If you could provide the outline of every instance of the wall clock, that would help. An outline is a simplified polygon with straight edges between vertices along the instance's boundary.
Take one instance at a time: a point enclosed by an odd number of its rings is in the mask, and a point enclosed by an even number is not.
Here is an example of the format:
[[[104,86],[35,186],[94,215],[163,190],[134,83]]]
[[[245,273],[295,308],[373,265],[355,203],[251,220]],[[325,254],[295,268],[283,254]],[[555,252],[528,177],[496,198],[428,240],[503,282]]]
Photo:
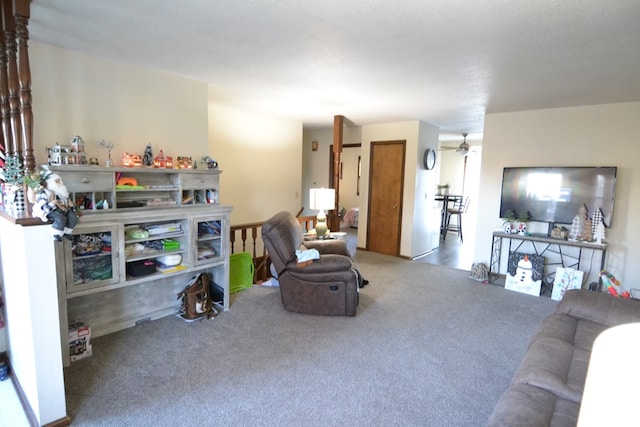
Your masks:
[[[428,170],[432,170],[435,166],[436,160],[436,154],[435,150],[428,148],[427,148],[424,153],[423,158],[423,162],[424,168]]]

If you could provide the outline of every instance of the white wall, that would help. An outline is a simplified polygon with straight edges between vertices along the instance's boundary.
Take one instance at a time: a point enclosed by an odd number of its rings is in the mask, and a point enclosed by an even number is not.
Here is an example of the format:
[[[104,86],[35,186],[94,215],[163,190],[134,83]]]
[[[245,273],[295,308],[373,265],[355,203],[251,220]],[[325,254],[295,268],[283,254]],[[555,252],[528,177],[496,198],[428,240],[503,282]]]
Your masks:
[[[457,195],[462,194],[464,167],[464,157],[457,153],[455,149],[451,150],[444,149],[438,152],[440,163],[440,176],[438,184],[441,185],[449,185],[449,194]]]
[[[304,215],[312,215],[318,212],[309,210],[309,189],[317,187],[331,187],[329,172],[330,150],[333,143],[333,128],[324,128],[322,129],[310,129],[303,132],[302,194],[303,205],[305,208]],[[352,126],[344,125],[343,130],[343,144],[362,144],[362,128],[358,126]],[[340,195],[340,205],[348,208],[359,206],[361,200],[359,196],[343,191],[341,182]],[[353,156],[357,158],[360,153],[360,148],[343,148],[343,157]],[[352,170],[352,164],[344,163],[344,171],[349,175],[358,172]],[[318,141],[318,151],[312,151],[312,141]],[[347,187],[351,187],[350,183]]]
[[[212,89],[209,104],[209,152],[217,160],[222,171],[221,179],[220,202],[233,206],[231,225],[266,221],[274,214],[284,209],[296,215],[302,206],[301,194],[302,166],[302,123],[286,119],[282,119],[227,107],[216,103]]]
[[[309,209],[309,189],[314,188],[323,187],[327,188],[331,187],[329,174],[330,148],[333,143],[333,128],[319,129],[305,130],[303,133],[303,151],[302,174],[302,201],[305,208],[303,215],[316,215],[317,211]],[[312,141],[318,141],[318,150],[312,151]]]
[[[640,134],[636,130],[640,113],[639,102],[494,114],[486,115],[483,145],[480,190],[475,252],[476,261],[489,263],[492,231],[501,225],[499,214],[502,168],[508,166],[618,166],[618,174],[612,227],[606,230],[609,247],[605,268],[617,277],[625,288],[640,289],[640,263],[636,262],[637,254],[640,249],[640,229],[637,222],[640,200],[637,196],[637,190],[640,186],[640,167],[638,161],[640,154]],[[596,262],[597,266],[592,266],[592,274],[596,274],[600,264]]]
[[[62,362],[62,354],[60,350],[61,337],[59,325],[58,294],[54,249],[54,242],[50,237],[48,225],[23,227],[0,218],[0,247],[7,316],[6,328],[8,343],[8,354],[13,374],[19,383],[40,426],[65,418],[66,408]]]
[[[340,190],[340,206],[346,209],[355,208],[360,206],[360,198],[358,194],[358,160],[360,156],[361,148],[359,147],[344,147],[341,156],[341,167]]]
[[[208,84],[157,71],[62,49],[45,44],[35,42],[30,44],[34,122],[34,147],[37,163],[46,163],[45,149],[57,143],[66,144],[75,135],[83,136],[88,157],[97,157],[102,165],[108,154],[98,146],[98,141],[104,138],[115,143],[112,158],[118,166],[123,152],[142,154],[147,143],[151,143],[156,155],[161,148],[168,156],[186,155],[198,160],[208,155],[218,159],[221,171],[221,203],[233,205],[232,224],[265,220],[280,209],[286,209],[296,213],[302,204],[300,197],[302,134],[302,123],[224,107],[218,104],[213,91],[209,92]]]
[[[62,49],[46,44],[31,42],[30,47],[34,124],[34,148],[37,163],[46,163],[45,148],[53,146],[56,142],[67,144],[74,135],[80,135],[84,140],[88,157],[98,157],[102,166],[108,152],[98,147],[98,141],[104,138],[115,143],[112,158],[118,166],[121,155],[126,152],[143,154],[147,143],[151,143],[156,155],[161,148],[166,155],[176,157],[180,155],[196,157],[207,155],[208,118],[207,113],[207,87],[205,83],[179,77],[165,73]]]

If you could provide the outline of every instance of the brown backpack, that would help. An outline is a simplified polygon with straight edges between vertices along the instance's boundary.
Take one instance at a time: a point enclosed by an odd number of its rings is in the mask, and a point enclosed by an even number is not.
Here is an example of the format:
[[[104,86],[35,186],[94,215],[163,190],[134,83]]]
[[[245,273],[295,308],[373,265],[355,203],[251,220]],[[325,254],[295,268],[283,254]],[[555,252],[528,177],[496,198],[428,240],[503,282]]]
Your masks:
[[[181,304],[175,313],[180,317],[187,321],[194,321],[205,317],[209,320],[218,314],[217,310],[213,307],[213,302],[211,297],[210,288],[211,276],[207,273],[199,273],[188,282],[184,290],[177,295],[178,299],[182,298]]]

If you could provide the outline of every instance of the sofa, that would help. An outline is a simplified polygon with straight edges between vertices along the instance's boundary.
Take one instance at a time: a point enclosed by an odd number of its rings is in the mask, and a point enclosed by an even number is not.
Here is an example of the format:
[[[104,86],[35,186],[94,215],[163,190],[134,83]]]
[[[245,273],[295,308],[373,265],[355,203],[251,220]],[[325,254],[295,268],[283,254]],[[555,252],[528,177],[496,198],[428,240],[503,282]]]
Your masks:
[[[605,329],[622,324],[640,322],[640,301],[624,299],[599,292],[578,289],[567,291],[553,313],[542,321],[532,339],[525,355],[514,375],[509,387],[500,398],[492,413],[488,422],[489,427],[506,426],[513,427],[524,426],[529,427],[546,426],[561,427],[576,426],[592,347],[595,339]]]
[[[359,300],[359,288],[362,282],[362,277],[350,255],[345,242],[341,240],[319,240],[303,241],[303,232],[297,218],[290,213],[284,211],[278,213],[264,223],[262,227],[262,238],[279,283],[282,303],[286,310],[305,314],[355,316]],[[311,261],[300,262],[296,252],[316,248],[320,257]]]

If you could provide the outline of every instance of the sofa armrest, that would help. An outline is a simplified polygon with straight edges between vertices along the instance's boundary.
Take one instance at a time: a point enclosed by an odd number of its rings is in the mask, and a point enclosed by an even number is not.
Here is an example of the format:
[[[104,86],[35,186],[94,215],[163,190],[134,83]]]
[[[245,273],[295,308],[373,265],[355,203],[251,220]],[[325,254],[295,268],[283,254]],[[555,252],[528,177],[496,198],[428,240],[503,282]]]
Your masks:
[[[628,323],[640,322],[640,301],[626,299],[599,292],[595,292],[582,289],[574,289],[566,292],[555,311],[557,313],[563,313],[575,317],[590,320],[608,326],[613,326]]]
[[[353,269],[353,264],[350,258],[342,255],[328,254],[323,254],[319,259],[313,260],[313,262],[309,264],[299,265],[295,262],[292,262],[287,265],[287,271],[298,274],[316,274],[329,273]]]
[[[303,246],[310,249],[316,249],[321,254],[336,254],[351,257],[349,252],[345,241],[336,239],[334,240],[312,240],[303,242]]]

